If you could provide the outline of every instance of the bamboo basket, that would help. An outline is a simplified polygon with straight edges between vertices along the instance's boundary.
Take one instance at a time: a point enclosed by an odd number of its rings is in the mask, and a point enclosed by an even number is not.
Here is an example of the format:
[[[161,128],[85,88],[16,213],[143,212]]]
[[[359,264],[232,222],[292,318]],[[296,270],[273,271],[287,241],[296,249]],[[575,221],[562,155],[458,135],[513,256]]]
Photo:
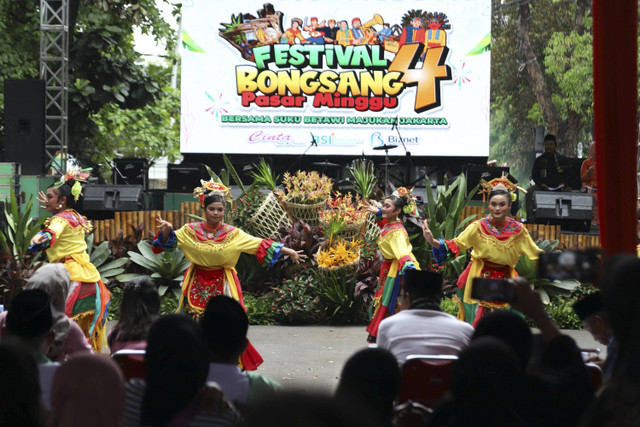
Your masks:
[[[240,52],[243,58],[249,61],[255,62],[253,52],[253,48],[266,45],[271,45],[279,43],[282,33],[281,28],[282,12],[277,12],[262,18],[256,18],[239,24],[230,30],[224,31],[220,31],[220,36],[225,39]]]
[[[322,274],[329,274],[329,273],[345,269],[356,269],[361,259],[361,249],[358,249],[358,254],[356,258],[352,261],[348,263],[336,266],[330,267],[323,267],[319,265],[317,267],[318,271]],[[320,248],[318,251],[319,252],[331,243],[327,240]],[[317,258],[317,253],[313,256]]]
[[[366,226],[364,234],[367,241],[372,241],[376,242],[380,234],[380,228],[377,223],[375,217],[372,213],[368,213],[366,221]]]
[[[308,205],[289,202],[284,199],[283,203],[293,222],[300,220],[304,221],[311,226],[315,226],[319,225],[319,210],[326,207],[326,201],[322,201],[318,203]]]
[[[269,194],[251,218],[250,222],[249,231],[254,235],[258,237],[264,238],[283,237],[278,235],[278,230],[281,223],[291,227],[291,222],[288,215],[281,206],[273,192],[270,192]]]

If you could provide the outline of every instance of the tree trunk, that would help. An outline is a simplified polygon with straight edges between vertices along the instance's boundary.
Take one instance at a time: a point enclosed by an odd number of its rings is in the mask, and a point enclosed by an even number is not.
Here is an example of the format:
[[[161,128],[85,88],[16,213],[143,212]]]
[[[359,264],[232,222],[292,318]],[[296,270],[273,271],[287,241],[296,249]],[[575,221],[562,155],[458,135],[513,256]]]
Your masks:
[[[562,154],[575,158],[578,139],[583,123],[582,117],[570,110],[567,120],[563,120],[556,110],[543,72],[537,59],[529,38],[530,16],[529,2],[519,6],[518,15],[517,33],[520,54],[530,78],[539,105],[541,109],[544,121],[548,131],[556,135],[558,144],[558,151]],[[584,19],[588,4],[588,0],[577,0],[576,5],[575,25],[574,30],[578,32],[584,32]]]
[[[529,36],[529,20],[530,16],[529,3],[519,6],[518,17],[517,34],[519,45],[519,50],[526,69],[533,85],[537,100],[542,111],[543,117],[549,131],[557,135],[559,128],[559,122],[557,113],[552,101],[550,92],[547,86],[544,74],[541,69],[531,43]]]

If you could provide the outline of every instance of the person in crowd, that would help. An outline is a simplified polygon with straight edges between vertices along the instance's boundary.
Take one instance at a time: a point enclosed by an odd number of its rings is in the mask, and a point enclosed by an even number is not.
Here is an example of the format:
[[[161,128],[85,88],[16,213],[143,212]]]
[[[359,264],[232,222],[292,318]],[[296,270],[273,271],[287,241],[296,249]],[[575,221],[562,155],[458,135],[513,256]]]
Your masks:
[[[301,28],[303,25],[302,19],[298,18],[293,18],[291,21],[291,27],[285,31],[285,32],[281,37],[281,43],[288,43],[289,45],[293,45],[296,43],[296,39],[298,39],[300,43],[304,44],[308,41],[301,35]]]
[[[54,332],[50,329],[54,326],[49,295],[41,289],[22,290],[15,295],[10,304],[9,310],[6,316],[5,326],[2,332],[3,336],[13,337],[21,342],[31,353],[38,364],[38,368],[42,394],[42,402],[47,410],[50,406],[50,393],[52,377],[60,364],[52,361],[45,355],[46,349],[50,348],[55,338]]]
[[[414,214],[416,210],[416,204],[410,192],[405,187],[400,187],[392,195],[385,198],[381,208],[367,204],[368,211],[375,214],[381,229],[378,241],[378,247],[385,261],[382,266],[371,309],[371,320],[366,330],[369,334],[368,342],[376,342],[379,326],[382,320],[392,315],[396,312],[397,299],[400,288],[401,278],[407,270],[419,268],[419,264],[412,253],[412,247],[409,241],[408,234],[402,222],[404,216]]]
[[[526,206],[528,214],[528,219],[532,218],[533,200],[533,196],[536,191],[568,191],[572,189],[565,186],[569,164],[564,156],[557,153],[557,143],[556,136],[552,134],[547,134],[544,138],[544,151],[535,161],[532,169],[531,178],[535,184],[529,188],[526,197]]]
[[[509,345],[520,362],[521,368],[524,372],[528,368],[532,355],[533,350],[534,338],[530,328],[521,316],[511,311],[501,310],[497,310],[486,315],[478,323],[472,335],[472,340],[485,336],[490,336],[499,339]]]
[[[421,15],[417,11],[413,11],[413,15],[411,18],[410,25],[403,27],[400,37],[399,43],[399,47],[401,47],[405,44],[417,43],[418,42],[423,42],[425,37],[425,30],[423,26]]]
[[[132,280],[124,285],[119,320],[109,333],[108,342],[111,354],[123,349],[132,350],[146,350],[148,332],[151,325],[160,315],[160,298],[156,286],[151,279],[145,277]]]
[[[204,311],[210,298],[216,295],[225,295],[235,298],[244,307],[241,285],[234,268],[241,253],[254,254],[262,265],[274,265],[282,254],[289,256],[293,263],[298,263],[306,257],[300,253],[285,247],[282,243],[254,237],[235,227],[224,223],[225,203],[232,200],[229,188],[212,180],[207,182],[202,181],[202,186],[193,190],[205,211],[205,221],[188,224],[174,232],[172,224],[158,216],[157,220],[159,231],[153,243],[155,249],[159,251],[179,247],[183,249],[186,260],[192,263],[185,273],[177,312],[188,314],[196,318],[200,317]],[[254,370],[264,360],[250,343],[240,359],[245,370]]]
[[[607,346],[607,358],[603,361],[597,357],[586,360],[589,362],[593,362],[602,368],[603,376],[603,380],[606,384],[611,376],[617,353],[616,348],[615,340],[608,313],[605,308],[600,291],[584,296],[573,304],[573,309],[580,319],[585,330],[589,332],[596,341],[603,345]]]
[[[282,390],[282,386],[275,381],[254,372],[241,371],[238,365],[239,358],[248,344],[247,335],[249,324],[247,314],[236,300],[227,296],[219,295],[210,299],[200,322],[206,344],[209,351],[209,371],[207,380],[212,381],[219,385],[227,398],[236,405],[249,406],[269,396]]]
[[[327,26],[321,26],[316,30],[324,34],[324,44],[336,44],[338,28],[334,19],[329,19],[327,22]]]
[[[456,299],[460,305],[458,319],[467,321],[475,327],[487,310],[502,309],[508,308],[508,304],[471,299],[472,284],[473,278],[480,277],[484,278],[505,279],[516,276],[515,266],[522,254],[532,261],[537,261],[540,250],[532,239],[527,230],[521,223],[507,216],[511,206],[511,196],[512,184],[507,180],[502,180],[490,190],[488,197],[489,216],[473,222],[458,236],[451,240],[435,239],[429,227],[427,219],[423,223],[423,234],[426,240],[433,248],[434,257],[439,264],[450,258],[454,258],[468,249],[472,249],[470,262],[460,276],[457,283],[458,289]]]
[[[48,421],[48,427],[78,427],[87,426],[104,427],[121,426],[124,407],[125,395],[124,377],[117,365],[110,359],[102,356],[87,353],[73,356],[58,368],[54,376],[51,391],[51,410]]]
[[[92,231],[92,225],[87,219],[74,210],[75,204],[81,194],[83,184],[89,177],[89,171],[72,168],[66,174],[61,181],[48,188],[46,193],[40,192],[37,198],[43,208],[55,215],[46,220],[43,229],[32,238],[30,248],[34,250],[45,250],[50,263],[61,263],[67,268],[71,280],[65,306],[65,314],[76,321],[90,341],[93,351],[99,354],[106,339],[105,327],[110,294],[103,282],[98,271],[90,261],[84,236]]]
[[[206,348],[200,328],[192,318],[179,314],[161,316],[150,328],[145,357],[146,375],[144,380],[133,378],[126,385],[126,396],[122,426],[205,426],[240,426],[241,418],[237,411],[227,402],[222,391],[206,383],[209,367]]]
[[[389,350],[396,358],[398,364],[402,365],[410,354],[436,355],[457,355],[463,348],[467,346],[474,331],[472,326],[465,322],[459,321],[455,317],[443,312],[440,307],[441,297],[442,275],[428,271],[408,270],[405,275],[398,299],[403,310],[395,315],[383,320],[379,325],[377,347]]]
[[[451,396],[442,400],[436,407],[430,425],[480,425],[493,426],[506,425],[540,426],[557,425],[568,426],[577,425],[594,396],[590,381],[578,347],[573,339],[567,335],[563,335],[545,311],[538,293],[531,289],[529,282],[521,278],[509,279],[517,298],[512,307],[530,318],[541,333],[542,342],[536,357],[529,358],[532,340],[517,335],[527,326],[516,313],[494,312],[482,318],[468,347],[460,353],[458,362],[452,374]],[[501,343],[503,349],[496,347],[495,342]],[[479,342],[484,349],[478,352]]]
[[[0,342],[0,425],[5,426],[38,427],[45,427],[45,410],[41,401],[41,390],[37,365],[31,351],[17,338],[3,338]]]
[[[391,427],[394,415],[394,403],[399,393],[401,384],[401,373],[395,358],[389,351],[379,348],[369,348],[358,351],[347,360],[343,368],[335,395],[336,400],[354,400],[367,408],[367,412],[375,415],[384,425]]]
[[[379,427],[387,427],[377,415],[377,412],[369,412],[369,406],[349,397],[337,399],[324,393],[314,392],[285,391],[261,402],[247,411],[246,418],[246,427],[281,427],[285,426],[298,427],[306,426],[321,427],[352,427],[356,426]]]
[[[601,284],[601,290],[604,303],[616,341],[617,353],[610,380],[583,420],[583,426],[634,426],[640,418],[640,372],[640,330],[637,326],[640,322],[637,307],[637,302],[640,298],[640,288],[637,281],[640,276],[640,259],[631,254],[620,254],[611,258],[605,270],[604,279]]]
[[[46,264],[34,272],[28,280],[25,289],[41,289],[49,295],[53,320],[53,325],[51,329],[54,335],[53,343],[44,350],[44,355],[53,362],[63,362],[70,356],[78,352],[91,351],[91,347],[81,328],[65,314],[65,303],[67,298],[70,281],[68,270],[61,264]],[[8,311],[3,311],[0,315],[0,327],[3,327]]]

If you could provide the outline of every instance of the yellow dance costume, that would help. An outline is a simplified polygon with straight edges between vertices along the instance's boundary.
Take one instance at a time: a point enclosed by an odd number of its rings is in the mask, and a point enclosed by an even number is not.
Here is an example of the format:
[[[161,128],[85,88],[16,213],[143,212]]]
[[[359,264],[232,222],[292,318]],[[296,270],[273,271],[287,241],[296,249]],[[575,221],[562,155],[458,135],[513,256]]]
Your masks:
[[[92,226],[90,222],[73,209],[68,209],[54,215],[45,221],[42,233],[48,237],[44,244],[36,248],[44,250],[50,263],[63,263],[69,273],[71,281],[65,309],[65,314],[76,322],[90,340],[93,351],[97,353],[101,352],[103,344],[106,340],[105,327],[108,307],[110,303],[110,293],[102,281],[99,273],[94,265],[90,261],[84,236],[92,231]]]

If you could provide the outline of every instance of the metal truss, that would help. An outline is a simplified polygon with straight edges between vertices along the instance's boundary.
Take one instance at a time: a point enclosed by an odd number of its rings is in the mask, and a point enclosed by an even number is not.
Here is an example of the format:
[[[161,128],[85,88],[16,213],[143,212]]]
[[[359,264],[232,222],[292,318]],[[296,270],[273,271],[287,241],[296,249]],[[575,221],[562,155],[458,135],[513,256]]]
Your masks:
[[[69,5],[68,0],[40,0],[40,78],[45,81],[45,152],[46,168],[52,167],[59,175],[64,175],[66,171],[66,162],[68,150],[68,95],[69,79],[68,68],[69,46]]]

